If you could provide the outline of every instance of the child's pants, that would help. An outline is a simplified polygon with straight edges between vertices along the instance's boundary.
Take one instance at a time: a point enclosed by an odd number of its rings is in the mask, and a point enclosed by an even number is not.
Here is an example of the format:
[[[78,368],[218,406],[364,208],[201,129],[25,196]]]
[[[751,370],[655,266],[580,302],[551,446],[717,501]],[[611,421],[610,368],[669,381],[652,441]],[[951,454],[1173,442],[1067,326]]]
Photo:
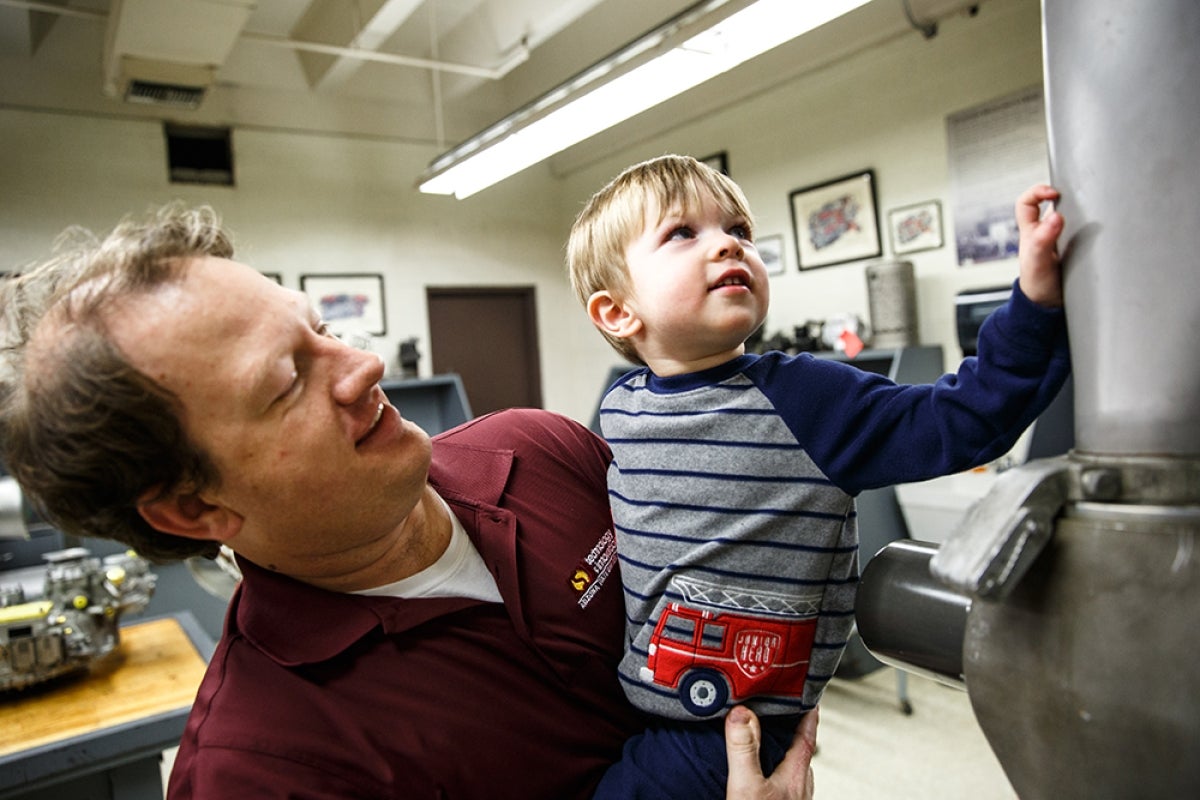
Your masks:
[[[728,769],[724,733],[724,718],[692,723],[654,719],[644,732],[633,737],[625,744],[621,760],[609,769],[594,796],[594,800],[719,800],[725,799]],[[769,776],[791,745],[801,716],[760,718],[762,741],[760,757],[764,775]]]

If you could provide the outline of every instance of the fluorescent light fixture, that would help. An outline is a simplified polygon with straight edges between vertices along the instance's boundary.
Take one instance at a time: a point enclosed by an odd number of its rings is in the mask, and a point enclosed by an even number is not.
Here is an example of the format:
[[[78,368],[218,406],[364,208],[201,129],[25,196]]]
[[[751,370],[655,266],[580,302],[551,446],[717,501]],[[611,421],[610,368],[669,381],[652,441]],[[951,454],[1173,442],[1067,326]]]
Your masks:
[[[436,159],[418,182],[421,192],[465,198],[561,151],[860,6],[869,0],[758,0],[647,61],[648,53],[660,49],[683,30],[693,28],[726,4],[726,0],[711,0],[697,5],[524,108],[497,123]]]

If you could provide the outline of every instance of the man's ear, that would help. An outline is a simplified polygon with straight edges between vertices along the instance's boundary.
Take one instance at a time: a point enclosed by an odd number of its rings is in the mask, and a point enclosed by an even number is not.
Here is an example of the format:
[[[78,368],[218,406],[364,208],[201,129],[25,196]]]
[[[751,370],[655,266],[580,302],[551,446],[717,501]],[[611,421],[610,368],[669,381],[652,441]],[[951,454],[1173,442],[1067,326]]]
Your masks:
[[[627,305],[620,302],[607,290],[601,290],[592,294],[588,299],[586,306],[588,316],[599,329],[617,338],[629,338],[642,329],[642,323],[634,310]]]
[[[225,506],[208,503],[195,493],[180,491],[161,497],[153,490],[144,495],[137,507],[140,515],[152,527],[163,532],[187,538],[224,542],[240,531],[244,518]]]

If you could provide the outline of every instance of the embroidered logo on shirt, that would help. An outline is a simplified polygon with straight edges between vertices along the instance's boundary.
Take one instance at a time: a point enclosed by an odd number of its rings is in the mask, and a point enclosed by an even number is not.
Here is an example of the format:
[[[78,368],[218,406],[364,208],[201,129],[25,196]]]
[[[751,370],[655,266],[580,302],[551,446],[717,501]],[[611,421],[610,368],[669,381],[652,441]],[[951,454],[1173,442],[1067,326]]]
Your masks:
[[[615,533],[609,528],[600,538],[585,558],[579,563],[569,579],[572,587],[579,595],[578,603],[581,608],[586,608],[607,579],[616,563],[617,553]]]
[[[589,585],[594,578],[594,576],[589,570],[581,565],[575,572],[571,580],[571,585],[576,591],[581,592]]]

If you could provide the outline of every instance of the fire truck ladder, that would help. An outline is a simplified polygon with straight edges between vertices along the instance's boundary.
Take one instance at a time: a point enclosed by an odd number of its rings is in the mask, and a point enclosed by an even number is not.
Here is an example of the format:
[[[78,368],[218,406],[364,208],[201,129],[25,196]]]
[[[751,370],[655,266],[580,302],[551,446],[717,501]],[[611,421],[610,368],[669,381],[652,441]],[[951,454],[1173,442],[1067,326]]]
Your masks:
[[[797,596],[763,590],[753,590],[715,584],[691,577],[673,576],[670,582],[671,587],[680,594],[689,605],[704,606],[723,611],[735,610],[751,614],[802,619],[814,617],[819,613],[821,594]]]

